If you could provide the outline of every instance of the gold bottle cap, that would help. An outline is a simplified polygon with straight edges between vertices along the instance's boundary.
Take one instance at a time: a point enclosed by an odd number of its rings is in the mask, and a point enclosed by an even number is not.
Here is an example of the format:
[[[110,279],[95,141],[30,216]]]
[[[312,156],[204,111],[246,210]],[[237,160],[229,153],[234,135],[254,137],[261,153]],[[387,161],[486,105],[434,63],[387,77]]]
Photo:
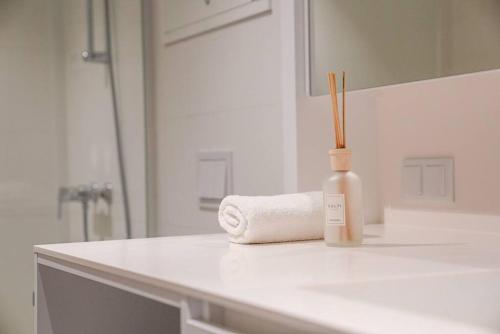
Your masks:
[[[333,171],[350,171],[352,166],[351,159],[352,153],[351,155],[351,150],[346,148],[341,148],[343,149],[333,149],[329,150],[330,160],[330,164]]]

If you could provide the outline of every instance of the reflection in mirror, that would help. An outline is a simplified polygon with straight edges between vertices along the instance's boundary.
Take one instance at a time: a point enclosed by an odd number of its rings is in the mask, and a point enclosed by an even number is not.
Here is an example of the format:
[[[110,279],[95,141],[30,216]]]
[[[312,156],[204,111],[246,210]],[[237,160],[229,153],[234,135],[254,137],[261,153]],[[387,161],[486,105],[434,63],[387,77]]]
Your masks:
[[[330,71],[347,71],[349,79],[347,90],[354,90],[434,78],[493,69],[500,68],[500,1],[496,0],[355,0],[309,0],[310,87],[311,95],[327,95],[328,89],[326,73]]]

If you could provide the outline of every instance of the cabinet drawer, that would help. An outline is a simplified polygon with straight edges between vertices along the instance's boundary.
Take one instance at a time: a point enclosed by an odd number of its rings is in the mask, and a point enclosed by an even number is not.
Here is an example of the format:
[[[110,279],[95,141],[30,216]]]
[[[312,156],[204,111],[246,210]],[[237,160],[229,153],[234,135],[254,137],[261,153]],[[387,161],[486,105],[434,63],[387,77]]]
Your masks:
[[[218,325],[196,319],[188,319],[184,325],[183,323],[183,334],[235,334],[237,333],[222,327]]]

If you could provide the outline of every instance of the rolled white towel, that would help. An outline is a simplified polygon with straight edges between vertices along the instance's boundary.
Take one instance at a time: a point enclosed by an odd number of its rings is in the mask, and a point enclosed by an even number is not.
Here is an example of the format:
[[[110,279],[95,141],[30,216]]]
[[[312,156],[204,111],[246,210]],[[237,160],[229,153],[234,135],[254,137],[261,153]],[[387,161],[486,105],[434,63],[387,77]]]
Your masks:
[[[303,193],[272,196],[241,196],[233,195],[225,197],[220,205],[218,214],[220,226],[228,232],[230,241],[243,244],[277,242],[319,239],[323,239],[323,200],[321,192]]]

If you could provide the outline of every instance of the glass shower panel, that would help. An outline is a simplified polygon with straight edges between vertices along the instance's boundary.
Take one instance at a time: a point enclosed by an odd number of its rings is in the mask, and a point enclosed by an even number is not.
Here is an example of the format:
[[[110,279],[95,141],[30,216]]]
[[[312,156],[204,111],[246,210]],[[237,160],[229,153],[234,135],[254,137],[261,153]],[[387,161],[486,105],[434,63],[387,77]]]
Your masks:
[[[126,228],[123,205],[122,186],[120,178],[111,94],[111,82],[107,63],[83,62],[81,54],[87,47],[87,36],[86,1],[61,1],[64,37],[65,94],[68,166],[67,185],[87,184],[92,181],[99,184],[111,183],[113,188],[113,203],[110,213],[104,202],[89,209],[89,236],[90,240],[126,237]],[[133,237],[141,237],[146,235],[145,224],[144,114],[141,15],[140,1],[136,0],[110,1],[111,30],[112,34],[111,38],[117,100],[126,171]],[[104,19],[102,1],[94,1],[94,24],[95,47],[97,52],[106,50],[104,39]],[[82,214],[80,204],[67,205],[65,217],[69,217],[69,240],[78,240],[82,233]]]
[[[68,200],[76,194],[60,192],[60,189],[103,189],[103,195],[88,198],[88,239],[94,240],[126,238],[121,180],[118,165],[116,136],[112,105],[110,76],[106,64],[85,62],[81,54],[87,47],[86,0],[0,0],[0,266],[0,333],[31,333],[33,329],[32,314],[33,267],[32,244],[79,241],[84,241],[82,201],[63,201],[59,217],[58,196],[67,196]],[[146,237],[144,88],[143,80],[142,19],[140,0],[110,0],[110,21],[112,50],[119,117],[130,206],[132,237]],[[105,50],[103,0],[94,0],[94,18],[96,49]]]

